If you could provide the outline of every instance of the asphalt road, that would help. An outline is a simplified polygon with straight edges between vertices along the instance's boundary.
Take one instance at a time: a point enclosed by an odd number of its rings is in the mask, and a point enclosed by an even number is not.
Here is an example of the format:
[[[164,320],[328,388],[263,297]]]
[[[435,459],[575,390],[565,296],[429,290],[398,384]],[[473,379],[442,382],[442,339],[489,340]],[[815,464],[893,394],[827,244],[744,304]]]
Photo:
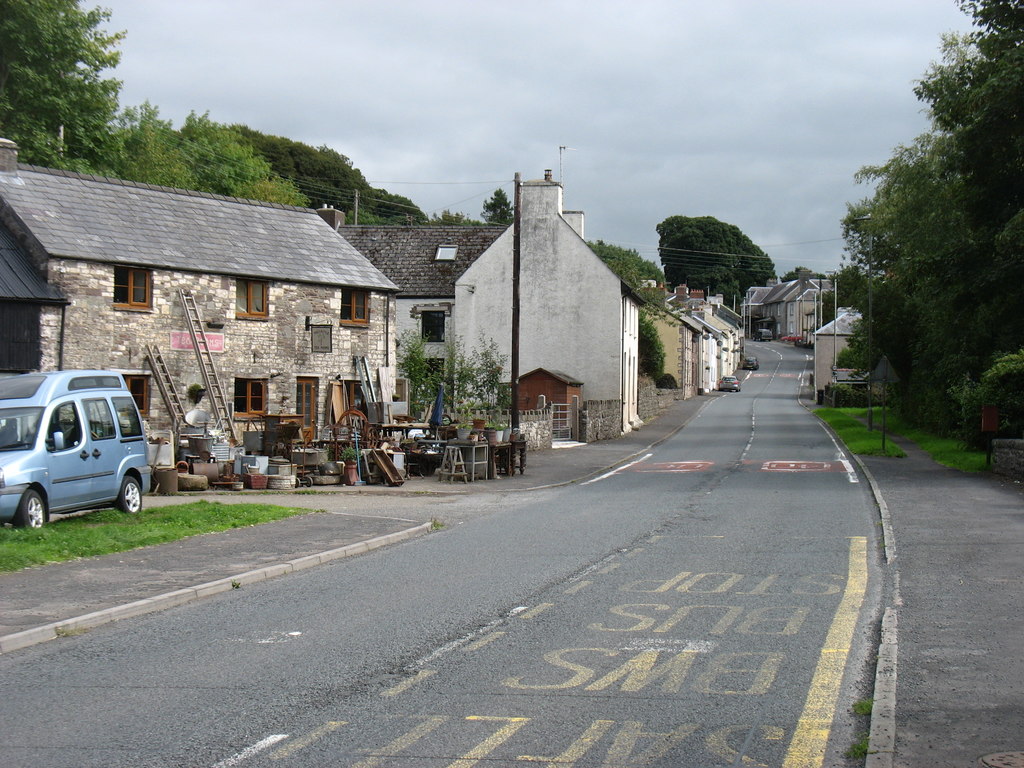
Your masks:
[[[848,711],[870,683],[870,631],[879,609],[878,546],[871,499],[824,429],[795,401],[804,355],[765,347],[761,369],[744,380],[742,392],[720,397],[683,431],[634,462],[579,485],[508,497],[465,499],[454,524],[424,538],[169,610],[0,658],[5,690],[17,692],[0,702],[4,730],[0,759],[4,766],[448,766],[549,764],[582,766],[843,765],[842,753],[866,726]]]

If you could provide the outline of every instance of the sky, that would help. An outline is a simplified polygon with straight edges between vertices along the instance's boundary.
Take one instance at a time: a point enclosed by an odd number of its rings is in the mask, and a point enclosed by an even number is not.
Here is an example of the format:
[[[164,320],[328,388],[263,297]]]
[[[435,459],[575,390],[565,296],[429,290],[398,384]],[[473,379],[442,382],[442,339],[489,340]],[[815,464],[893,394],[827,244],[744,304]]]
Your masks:
[[[912,88],[941,57],[942,34],[971,30],[970,19],[950,0],[803,0],[333,0],[96,0],[112,13],[107,29],[125,31],[121,63],[109,74],[122,81],[121,106],[150,102],[177,127],[191,111],[318,147],[325,145],[348,157],[374,186],[408,197],[429,215],[450,209],[479,220],[483,203],[500,187],[512,198],[514,175],[540,180],[548,168],[564,187],[564,209],[585,211],[585,237],[633,249],[658,264],[656,226],[668,216],[711,216],[738,227],[772,258],[780,275],[800,265],[825,273],[841,266],[840,222],[848,205],[871,195],[871,187],[854,180],[858,169],[886,162],[896,148],[929,129],[927,115]]]

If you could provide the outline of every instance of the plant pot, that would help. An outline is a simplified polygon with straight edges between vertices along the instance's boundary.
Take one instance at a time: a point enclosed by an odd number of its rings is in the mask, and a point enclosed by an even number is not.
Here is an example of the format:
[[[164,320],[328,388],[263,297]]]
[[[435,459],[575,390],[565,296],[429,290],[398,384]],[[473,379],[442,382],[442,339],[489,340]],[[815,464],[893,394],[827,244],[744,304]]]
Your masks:
[[[498,434],[496,429],[492,428],[484,428],[484,436],[487,442],[492,446],[497,445],[498,441]]]
[[[456,435],[458,440],[468,440],[472,430],[468,427],[458,427],[456,431]]]
[[[482,431],[486,427],[487,419],[477,419],[473,418],[472,421],[472,428],[477,431]]]
[[[344,476],[344,481],[345,485],[352,486],[356,485],[359,479],[358,476],[357,461],[345,461],[344,464],[345,471]]]

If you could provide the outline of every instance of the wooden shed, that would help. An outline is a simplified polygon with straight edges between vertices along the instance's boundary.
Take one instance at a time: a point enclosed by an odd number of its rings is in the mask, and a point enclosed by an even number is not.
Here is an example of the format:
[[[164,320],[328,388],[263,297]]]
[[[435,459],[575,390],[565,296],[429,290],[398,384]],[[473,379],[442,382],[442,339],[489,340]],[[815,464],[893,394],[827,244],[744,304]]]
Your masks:
[[[573,397],[578,397],[582,403],[583,395],[583,383],[561,372],[538,368],[519,377],[519,410],[531,410],[537,408],[539,398],[542,394],[548,403],[568,404],[573,402]]]

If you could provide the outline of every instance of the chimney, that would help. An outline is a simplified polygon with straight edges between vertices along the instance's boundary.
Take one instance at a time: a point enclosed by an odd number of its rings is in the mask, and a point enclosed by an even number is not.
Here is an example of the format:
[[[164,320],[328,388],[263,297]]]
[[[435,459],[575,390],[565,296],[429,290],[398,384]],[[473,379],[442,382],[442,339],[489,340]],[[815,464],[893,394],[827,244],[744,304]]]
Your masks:
[[[11,173],[16,174],[18,166],[18,148],[15,142],[7,139],[0,138],[0,173]]]
[[[331,206],[326,206],[317,210],[317,214],[330,226],[337,232],[341,226],[345,224],[345,213],[336,209]]]
[[[551,169],[546,169],[544,172],[544,180],[549,182],[553,180],[553,176],[552,171]]]

